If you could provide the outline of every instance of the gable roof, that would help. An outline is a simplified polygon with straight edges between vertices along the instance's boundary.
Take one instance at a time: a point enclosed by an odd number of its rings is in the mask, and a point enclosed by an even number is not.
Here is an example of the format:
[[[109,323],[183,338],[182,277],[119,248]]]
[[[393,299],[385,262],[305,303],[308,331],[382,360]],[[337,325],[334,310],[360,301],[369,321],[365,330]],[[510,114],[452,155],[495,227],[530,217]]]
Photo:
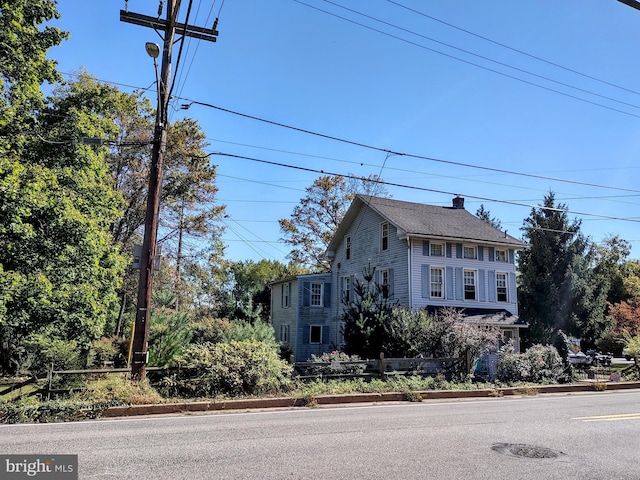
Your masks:
[[[367,196],[358,194],[352,203],[331,242],[328,247],[327,252],[334,251],[361,209],[365,206],[369,207],[407,236],[414,237],[431,238],[454,241],[466,240],[476,243],[482,243],[513,248],[517,250],[525,248],[526,244],[519,240],[496,228],[462,208],[446,207],[409,202],[386,198]]]

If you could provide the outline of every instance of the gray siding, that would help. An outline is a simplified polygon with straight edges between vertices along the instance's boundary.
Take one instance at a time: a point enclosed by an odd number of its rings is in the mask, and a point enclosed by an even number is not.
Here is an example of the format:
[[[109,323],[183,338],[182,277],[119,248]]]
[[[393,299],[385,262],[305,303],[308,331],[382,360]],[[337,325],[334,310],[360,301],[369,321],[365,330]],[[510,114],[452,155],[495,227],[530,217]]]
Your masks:
[[[343,311],[341,281],[346,276],[363,281],[363,271],[369,266],[374,267],[378,273],[382,270],[388,270],[390,279],[390,297],[392,301],[398,300],[402,305],[409,305],[408,245],[405,239],[398,237],[398,231],[392,223],[388,222],[388,249],[382,250],[381,246],[381,225],[385,220],[370,208],[365,207],[359,211],[356,217],[349,227],[347,235],[351,236],[351,258],[347,260],[346,255],[344,237],[340,240],[332,266],[333,283],[336,287],[337,295],[332,299],[334,312],[340,317]]]
[[[297,302],[298,320],[295,334],[296,340],[295,357],[297,361],[307,361],[312,354],[319,355],[330,350],[334,336],[335,321],[334,321],[333,298],[335,294],[330,273],[298,276],[297,293]],[[312,283],[322,284],[321,306],[311,306],[311,293],[310,289]],[[310,343],[311,330],[312,326],[321,327],[320,343]]]
[[[271,291],[271,323],[275,331],[276,341],[281,342],[281,326],[286,324],[289,328],[289,341],[287,343],[295,355],[297,344],[297,336],[295,333],[297,330],[297,314],[298,294],[297,279],[272,284]],[[282,291],[283,287],[286,283],[290,283],[290,299],[288,307],[282,307]]]

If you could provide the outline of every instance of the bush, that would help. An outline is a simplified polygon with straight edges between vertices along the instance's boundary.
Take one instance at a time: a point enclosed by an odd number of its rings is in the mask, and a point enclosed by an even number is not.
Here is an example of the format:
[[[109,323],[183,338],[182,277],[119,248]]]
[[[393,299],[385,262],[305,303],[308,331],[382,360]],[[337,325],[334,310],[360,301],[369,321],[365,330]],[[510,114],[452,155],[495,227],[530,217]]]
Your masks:
[[[517,382],[521,381],[537,383],[555,383],[566,380],[565,366],[555,347],[551,346],[535,345],[531,347],[524,353],[514,353],[512,344],[507,344],[500,349],[497,367],[497,380],[505,382]]]
[[[362,361],[358,355],[354,355],[350,356],[343,352],[334,351],[317,356],[312,353],[310,361],[319,365],[308,367],[308,372],[313,375],[346,374],[359,374],[363,372],[365,368],[365,364],[361,363],[348,363]]]
[[[192,336],[191,342],[195,344],[214,343],[218,343],[223,342],[229,332],[233,329],[233,325],[226,319],[202,318],[191,322]]]
[[[119,361],[118,357],[121,353],[121,348],[122,340],[117,337],[104,337],[93,342],[89,354],[88,361],[88,365],[92,367],[100,367],[112,363],[114,367]]]
[[[182,371],[164,378],[159,387],[168,395],[196,397],[235,396],[270,394],[287,391],[292,385],[292,366],[279,358],[277,351],[272,344],[253,341],[232,342],[228,343],[190,345],[181,357],[181,364],[186,366]]]
[[[31,336],[27,342],[27,349],[33,353],[34,360],[30,367],[33,373],[38,374],[44,374],[50,369],[53,364],[53,370],[66,370],[84,367],[83,366],[78,346],[75,340],[68,341],[52,338],[48,336],[40,334],[36,334]]]

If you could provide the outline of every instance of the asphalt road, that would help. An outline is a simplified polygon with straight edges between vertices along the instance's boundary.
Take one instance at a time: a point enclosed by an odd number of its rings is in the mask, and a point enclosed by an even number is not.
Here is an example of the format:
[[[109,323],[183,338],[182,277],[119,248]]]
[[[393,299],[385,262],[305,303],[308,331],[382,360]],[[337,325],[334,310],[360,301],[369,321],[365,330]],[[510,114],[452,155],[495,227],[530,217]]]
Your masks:
[[[640,391],[617,391],[582,394],[358,406],[166,416],[56,424],[0,426],[0,454],[78,454],[80,479],[386,479],[561,479],[640,480]]]

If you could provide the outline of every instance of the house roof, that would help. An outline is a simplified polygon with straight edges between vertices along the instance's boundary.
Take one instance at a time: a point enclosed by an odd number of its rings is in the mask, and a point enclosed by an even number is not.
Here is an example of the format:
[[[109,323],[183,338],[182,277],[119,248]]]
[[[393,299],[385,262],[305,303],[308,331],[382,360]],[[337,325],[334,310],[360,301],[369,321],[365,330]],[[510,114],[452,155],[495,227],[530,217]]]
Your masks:
[[[517,249],[522,249],[526,247],[525,243],[492,226],[463,208],[446,207],[402,201],[393,199],[361,195],[357,195],[340,225],[326,252],[334,251],[361,208],[368,206],[393,225],[401,232],[410,237],[434,238],[444,240],[457,241],[464,240],[501,246]]]
[[[462,313],[465,322],[481,325],[506,326],[513,326],[525,328],[528,327],[527,322],[521,318],[504,309],[462,308],[454,308]],[[430,314],[434,314],[444,307],[428,306],[427,310]]]

